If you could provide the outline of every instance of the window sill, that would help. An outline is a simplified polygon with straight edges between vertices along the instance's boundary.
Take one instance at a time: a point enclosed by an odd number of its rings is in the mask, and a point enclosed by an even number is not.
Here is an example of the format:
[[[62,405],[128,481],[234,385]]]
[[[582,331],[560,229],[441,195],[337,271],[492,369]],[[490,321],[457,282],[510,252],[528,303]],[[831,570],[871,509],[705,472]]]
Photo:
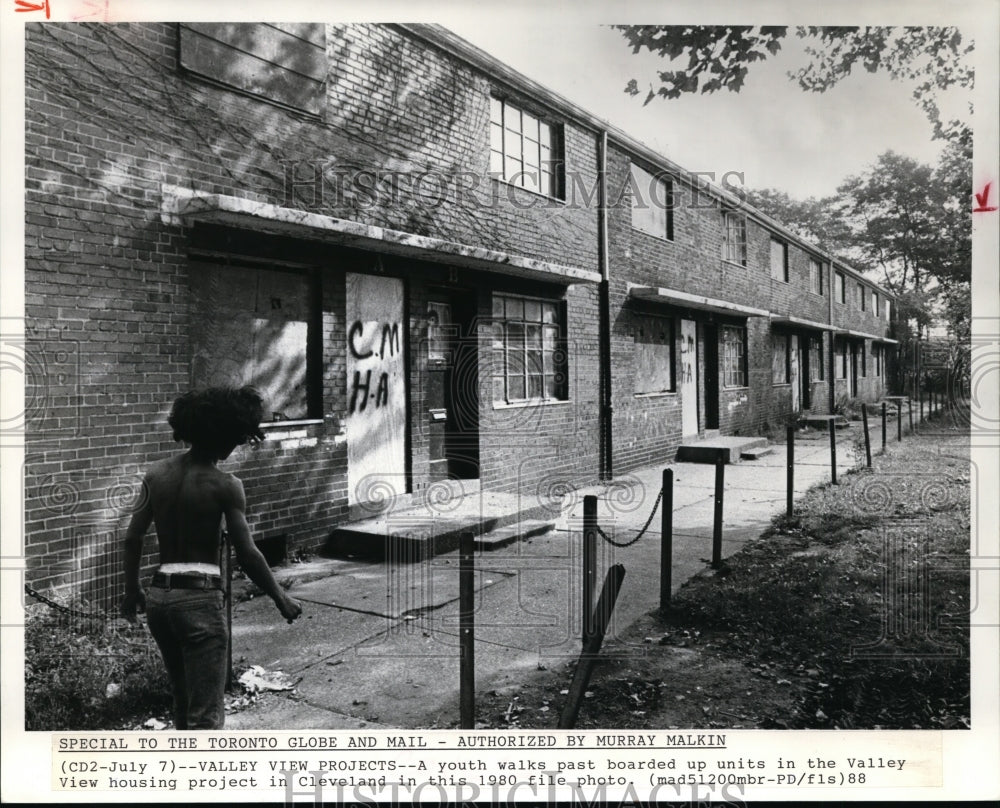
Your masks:
[[[734,261],[726,258],[721,258],[722,263],[737,267],[739,267],[743,269],[747,269],[747,264]]]
[[[731,387],[723,386],[722,389],[725,392],[730,392],[749,391],[750,387],[745,385],[743,386],[739,386]]]
[[[564,206],[567,204],[566,200],[537,191],[511,182],[501,177],[490,175],[490,179],[495,183],[499,184],[522,191],[544,200]]]
[[[678,392],[675,390],[668,390],[666,391],[662,391],[642,393],[634,393],[633,397],[637,399],[659,398],[670,397],[676,397]]]
[[[772,382],[772,387],[791,387],[791,382]]]
[[[665,236],[663,236],[649,232],[630,223],[631,230],[662,242],[670,244],[674,244],[676,239]]]
[[[324,424],[323,419],[299,419],[297,420],[286,420],[262,422],[260,425],[261,430],[266,431],[270,429],[277,429],[302,426]]]
[[[540,399],[533,399],[529,400],[510,402],[493,402],[493,410],[517,409],[542,406],[546,406],[565,405],[571,403],[570,400]]]

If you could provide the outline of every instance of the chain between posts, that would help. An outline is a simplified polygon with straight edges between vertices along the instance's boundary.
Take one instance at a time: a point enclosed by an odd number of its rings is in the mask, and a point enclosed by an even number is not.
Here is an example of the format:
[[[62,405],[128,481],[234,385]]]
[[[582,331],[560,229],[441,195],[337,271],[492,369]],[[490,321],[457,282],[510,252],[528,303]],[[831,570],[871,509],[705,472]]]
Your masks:
[[[107,613],[88,613],[57,603],[42,595],[26,584],[24,587],[25,592],[34,599],[49,606],[54,609],[64,614],[76,617],[87,619],[108,620],[113,619],[114,615]]]
[[[599,535],[608,543],[616,547],[625,548],[637,543],[643,536],[651,524],[662,499],[664,492],[662,486],[658,495],[648,519],[645,524],[634,538],[625,542],[618,542],[611,538],[597,524],[596,529]]]

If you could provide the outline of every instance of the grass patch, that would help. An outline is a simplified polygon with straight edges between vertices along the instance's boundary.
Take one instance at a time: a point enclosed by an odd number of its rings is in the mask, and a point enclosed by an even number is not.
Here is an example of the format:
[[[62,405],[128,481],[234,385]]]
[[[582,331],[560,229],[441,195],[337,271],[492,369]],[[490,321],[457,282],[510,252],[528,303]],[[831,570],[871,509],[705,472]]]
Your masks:
[[[145,627],[117,619],[109,621],[69,618],[43,605],[27,609],[25,631],[25,729],[43,731],[133,729],[152,716],[163,716],[170,712],[169,682],[158,649]],[[89,612],[88,606],[73,605]]]

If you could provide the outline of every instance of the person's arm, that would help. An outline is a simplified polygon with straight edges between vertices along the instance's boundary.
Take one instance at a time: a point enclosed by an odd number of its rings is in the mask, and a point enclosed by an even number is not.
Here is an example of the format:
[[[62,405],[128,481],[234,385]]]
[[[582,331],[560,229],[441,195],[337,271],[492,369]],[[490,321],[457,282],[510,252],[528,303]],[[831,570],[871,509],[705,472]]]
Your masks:
[[[143,540],[153,519],[148,481],[144,478],[138,502],[129,523],[124,540],[124,555],[125,593],[120,607],[121,615],[131,622],[136,622],[136,611],[145,611],[145,596],[139,579]]]
[[[241,481],[232,477],[226,491],[226,500],[224,508],[227,530],[238,561],[250,579],[272,598],[284,618],[290,623],[302,613],[301,605],[287,594],[276,581],[263,555],[252,541],[245,514],[245,494]]]

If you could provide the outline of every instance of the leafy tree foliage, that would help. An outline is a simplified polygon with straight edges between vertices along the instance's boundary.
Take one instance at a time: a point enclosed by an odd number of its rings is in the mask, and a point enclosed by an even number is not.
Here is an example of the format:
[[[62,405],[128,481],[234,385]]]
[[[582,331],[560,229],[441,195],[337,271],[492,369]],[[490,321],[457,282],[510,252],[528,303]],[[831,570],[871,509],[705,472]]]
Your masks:
[[[794,28],[795,36],[809,43],[805,49],[812,62],[790,75],[805,90],[822,92],[834,86],[859,66],[872,73],[883,71],[895,79],[914,82],[913,97],[930,120],[936,138],[945,138],[971,148],[971,128],[961,120],[942,121],[937,95],[955,86],[971,89],[975,75],[969,57],[973,47],[957,28],[936,26],[918,27],[837,27],[801,26]],[[645,101],[646,105],[658,97],[669,99],[693,92],[709,93],[724,89],[737,93],[743,86],[752,65],[778,53],[790,30],[781,26],[695,26],[619,25],[619,29],[635,54],[645,49],[673,62],[686,56],[687,64],[677,69],[658,71],[659,86],[650,86]],[[637,79],[630,80],[625,91],[634,96],[641,93]]]

